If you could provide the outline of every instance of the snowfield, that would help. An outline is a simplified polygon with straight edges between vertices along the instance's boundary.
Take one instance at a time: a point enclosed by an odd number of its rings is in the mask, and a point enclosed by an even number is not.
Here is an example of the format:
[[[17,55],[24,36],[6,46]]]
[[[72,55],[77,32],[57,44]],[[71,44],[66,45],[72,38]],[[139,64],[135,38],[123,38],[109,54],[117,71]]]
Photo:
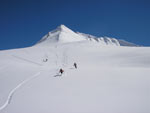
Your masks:
[[[34,46],[26,48],[0,51],[0,113],[150,113],[150,47],[128,47],[118,46],[110,44],[107,45],[93,41],[79,39],[71,41],[65,38],[71,34],[69,34],[62,36],[60,41],[60,35],[56,33],[51,44],[49,38],[47,43],[47,37]],[[59,68],[63,68],[65,72],[62,76],[59,76]],[[73,62],[76,62],[78,67],[76,70],[73,66]],[[47,63],[44,59],[48,59]],[[54,41],[57,37],[57,41]],[[63,43],[61,42],[63,39]]]

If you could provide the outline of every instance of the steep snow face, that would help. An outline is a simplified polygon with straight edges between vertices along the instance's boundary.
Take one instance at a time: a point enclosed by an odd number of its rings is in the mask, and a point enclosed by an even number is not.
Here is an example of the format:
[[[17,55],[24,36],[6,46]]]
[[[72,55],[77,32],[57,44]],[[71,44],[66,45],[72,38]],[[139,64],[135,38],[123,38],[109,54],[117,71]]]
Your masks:
[[[37,44],[38,45],[47,45],[55,43],[63,43],[72,42],[81,41],[85,40],[84,37],[77,34],[65,26],[63,25],[61,25],[54,30],[50,32],[41,39]]]
[[[83,33],[75,32],[70,29],[64,25],[61,25],[54,30],[45,35],[36,45],[40,45],[45,46],[54,44],[59,43],[77,42],[82,41],[86,41],[99,43],[101,45],[106,45],[121,46],[137,46],[136,44],[130,43],[126,41],[122,40],[118,40],[114,38],[106,37],[98,37]]]
[[[64,43],[73,42],[84,41],[97,42],[102,45],[111,45],[120,46],[119,41],[116,39],[115,38],[103,37],[98,38],[94,36],[82,33],[76,32],[78,33],[76,33],[70,29],[68,28],[64,25],[61,25],[54,30],[50,32],[41,39],[36,45],[47,45],[59,43]]]

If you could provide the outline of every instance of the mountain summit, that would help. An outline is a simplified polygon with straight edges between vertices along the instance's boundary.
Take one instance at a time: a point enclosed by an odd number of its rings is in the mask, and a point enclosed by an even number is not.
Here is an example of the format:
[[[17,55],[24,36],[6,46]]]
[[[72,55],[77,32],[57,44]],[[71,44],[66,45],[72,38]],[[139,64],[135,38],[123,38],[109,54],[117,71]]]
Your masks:
[[[48,34],[47,34],[35,45],[46,45],[58,43],[67,43],[71,42],[84,41],[97,42],[102,45],[107,45],[122,46],[137,46],[137,45],[123,40],[119,40],[114,38],[106,37],[97,37],[92,35],[76,32],[73,31],[64,25],[62,25],[58,26],[55,30],[48,32]]]
[[[72,30],[65,26],[66,25],[61,24],[61,25],[57,27],[57,31],[58,30],[62,32],[64,31],[65,32],[74,32]]]
[[[61,25],[59,26],[54,30],[50,32],[47,32],[49,33],[45,35],[38,43],[39,44],[46,45],[52,43],[62,43],[73,42],[85,40],[86,39],[82,36],[81,36],[74,32],[70,29],[64,25]]]

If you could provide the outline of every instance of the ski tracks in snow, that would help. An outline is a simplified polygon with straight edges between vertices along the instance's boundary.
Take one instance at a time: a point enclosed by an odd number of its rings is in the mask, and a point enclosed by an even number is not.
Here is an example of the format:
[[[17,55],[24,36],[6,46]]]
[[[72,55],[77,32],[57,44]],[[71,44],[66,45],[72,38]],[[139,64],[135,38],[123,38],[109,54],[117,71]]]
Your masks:
[[[5,108],[10,104],[14,94],[15,94],[18,89],[19,91],[19,87],[20,88],[25,84],[35,78],[41,74],[41,71],[28,78],[23,81],[19,84],[13,89],[11,90],[7,98],[7,99],[4,104],[0,107],[0,111],[1,111]],[[58,47],[56,47],[56,51],[52,53],[54,53],[56,57],[56,63],[55,61],[57,67],[59,63],[63,66],[67,66],[68,64],[68,58],[67,53],[68,49],[66,49],[60,53],[58,55],[58,50],[57,52]],[[17,58],[21,60],[23,60],[30,63],[40,66],[42,66],[42,65],[36,62],[34,62],[30,60],[26,59],[13,55],[12,56]],[[61,54],[62,58],[60,56]],[[59,61],[60,60],[62,61]]]
[[[32,61],[28,59],[23,58],[15,55],[11,55],[16,58],[27,62],[30,63],[34,64],[38,66],[42,66],[42,64]]]
[[[11,102],[13,96],[18,89],[22,87],[20,86],[22,86],[33,79],[41,74],[41,72],[39,72],[30,77],[26,79],[19,84],[13,89],[12,89],[7,98],[6,102],[0,107],[0,111],[7,107]]]
[[[63,50],[62,49],[61,47],[60,49],[58,45],[57,45],[53,47],[55,48],[53,49],[56,51],[50,51],[56,56],[55,65],[58,67],[66,67],[68,63],[68,57],[67,56],[68,48]]]

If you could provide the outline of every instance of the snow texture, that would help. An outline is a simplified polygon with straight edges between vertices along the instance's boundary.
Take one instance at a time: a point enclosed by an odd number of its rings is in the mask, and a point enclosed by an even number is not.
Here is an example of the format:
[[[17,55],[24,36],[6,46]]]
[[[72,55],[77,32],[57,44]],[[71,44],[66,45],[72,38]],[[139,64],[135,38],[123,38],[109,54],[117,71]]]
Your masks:
[[[96,39],[94,36],[89,36],[92,38],[85,39],[89,35],[83,36],[84,34],[76,33],[67,28],[63,25],[62,25],[50,33],[48,37],[43,39],[35,45],[31,47],[19,49],[0,51],[0,113],[150,113],[150,75],[149,77],[150,69],[150,47],[129,47],[119,46],[117,39],[103,38]],[[65,72],[60,77],[59,68],[63,68]],[[76,70],[73,65],[75,61],[78,65]],[[60,34],[64,35],[59,36]]]

